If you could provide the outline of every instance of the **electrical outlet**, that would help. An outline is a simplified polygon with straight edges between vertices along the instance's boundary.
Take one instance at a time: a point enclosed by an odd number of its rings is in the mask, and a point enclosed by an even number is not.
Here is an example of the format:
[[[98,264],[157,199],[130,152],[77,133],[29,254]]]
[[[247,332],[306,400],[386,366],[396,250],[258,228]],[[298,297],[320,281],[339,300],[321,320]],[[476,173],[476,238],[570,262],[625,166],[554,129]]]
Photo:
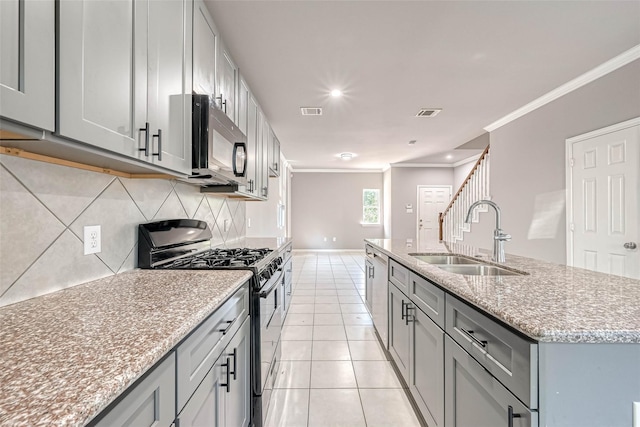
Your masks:
[[[95,226],[84,226],[84,255],[92,254],[101,252],[101,228],[100,224]]]
[[[229,229],[229,221],[228,219],[224,219],[223,226],[224,232],[226,233]]]
[[[332,241],[333,239],[333,242],[336,242],[337,238],[335,237],[333,237]]]
[[[247,224],[247,228],[251,228],[251,218],[247,218],[246,222]]]
[[[327,242],[327,237],[325,237],[323,238],[324,242]]]

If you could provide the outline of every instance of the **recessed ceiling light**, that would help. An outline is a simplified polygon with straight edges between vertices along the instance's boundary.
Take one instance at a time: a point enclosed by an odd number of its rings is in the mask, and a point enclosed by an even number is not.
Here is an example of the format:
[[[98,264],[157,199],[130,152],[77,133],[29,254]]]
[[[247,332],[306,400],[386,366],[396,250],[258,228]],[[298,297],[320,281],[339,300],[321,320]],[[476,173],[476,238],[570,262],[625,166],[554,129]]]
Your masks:
[[[341,91],[337,89],[333,89],[331,92],[331,96],[334,97],[339,97],[343,94],[342,93]]]
[[[346,153],[342,153],[339,155],[342,160],[347,161],[351,160],[354,156],[354,154],[352,153],[344,152]]]
[[[446,159],[451,159],[454,157],[450,154],[448,154],[447,156],[446,154]]]

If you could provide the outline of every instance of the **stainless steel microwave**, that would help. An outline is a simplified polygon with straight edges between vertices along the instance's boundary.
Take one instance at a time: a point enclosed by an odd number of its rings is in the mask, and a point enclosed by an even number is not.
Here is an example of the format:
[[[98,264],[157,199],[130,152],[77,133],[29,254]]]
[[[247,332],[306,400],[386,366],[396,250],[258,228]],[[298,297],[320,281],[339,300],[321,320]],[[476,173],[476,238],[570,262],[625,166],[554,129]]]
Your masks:
[[[194,94],[192,104],[192,133],[193,137],[192,146],[192,174],[189,178],[189,182],[195,182],[205,185],[210,185],[236,183],[240,185],[245,185],[247,181],[246,173],[247,163],[247,139],[245,135],[222,110],[217,107],[213,96]]]

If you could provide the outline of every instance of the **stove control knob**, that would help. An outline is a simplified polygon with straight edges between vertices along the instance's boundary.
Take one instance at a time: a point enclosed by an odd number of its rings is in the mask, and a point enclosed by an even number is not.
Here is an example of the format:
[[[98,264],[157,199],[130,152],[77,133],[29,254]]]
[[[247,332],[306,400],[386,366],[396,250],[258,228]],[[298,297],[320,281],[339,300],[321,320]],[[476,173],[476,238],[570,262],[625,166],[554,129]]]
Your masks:
[[[268,268],[261,272],[260,276],[265,279],[265,282],[267,279],[268,281],[271,276],[271,272]]]

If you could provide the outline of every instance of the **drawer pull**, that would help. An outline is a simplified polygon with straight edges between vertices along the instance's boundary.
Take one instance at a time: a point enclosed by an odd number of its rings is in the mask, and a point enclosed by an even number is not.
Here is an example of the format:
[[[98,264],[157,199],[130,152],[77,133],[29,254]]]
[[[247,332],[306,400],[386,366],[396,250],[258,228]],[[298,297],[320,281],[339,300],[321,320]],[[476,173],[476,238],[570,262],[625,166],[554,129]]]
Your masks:
[[[472,330],[466,330],[462,328],[459,329],[462,331],[471,339],[478,345],[482,347],[483,349],[487,347],[488,341],[484,340],[480,340],[474,335],[474,331]]]
[[[516,418],[521,418],[522,416],[521,414],[515,413],[513,412],[513,408],[512,406],[508,406],[508,427],[513,427],[513,419]]]
[[[409,304],[406,304],[403,299],[401,302],[402,304],[401,315],[401,319],[404,320],[406,316],[405,311],[405,306]]]
[[[227,325],[227,327],[223,329],[218,329],[218,332],[222,332],[223,335],[227,335],[226,334],[230,329],[235,322],[236,319],[230,321],[226,321]]]
[[[226,387],[226,392],[229,393],[230,391],[230,377],[231,373],[230,366],[230,360],[227,356],[226,361],[226,363],[224,363],[220,366],[226,367],[226,383],[221,383],[220,386],[222,387]]]

